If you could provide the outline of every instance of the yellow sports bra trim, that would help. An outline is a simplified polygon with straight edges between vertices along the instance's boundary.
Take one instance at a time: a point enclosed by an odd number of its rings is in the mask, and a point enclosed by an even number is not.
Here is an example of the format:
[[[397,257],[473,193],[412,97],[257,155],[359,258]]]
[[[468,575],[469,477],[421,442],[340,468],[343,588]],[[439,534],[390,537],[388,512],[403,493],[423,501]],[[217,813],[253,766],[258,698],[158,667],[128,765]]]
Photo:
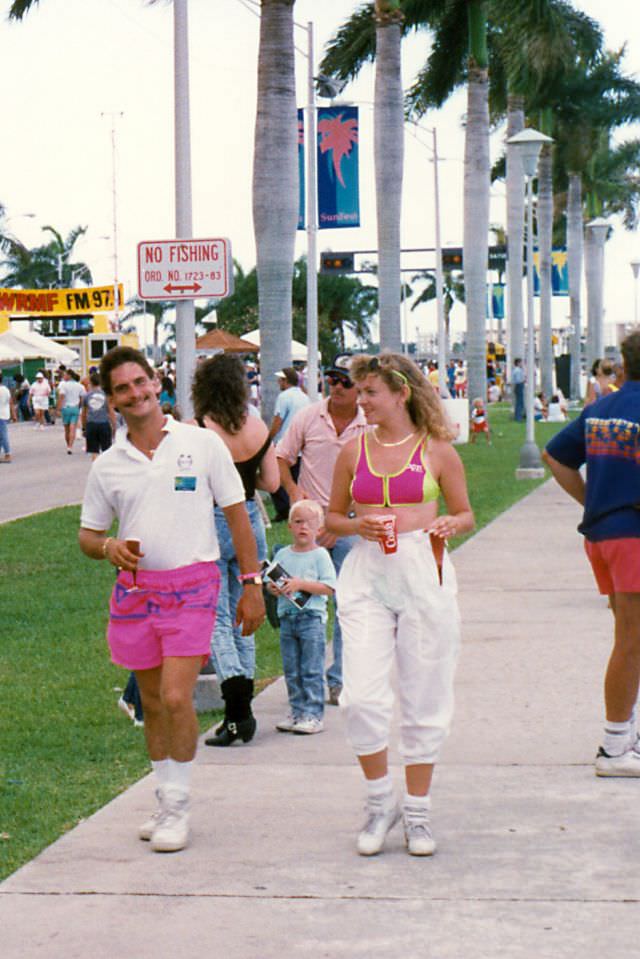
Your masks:
[[[425,447],[428,439],[428,435],[420,437],[411,450],[401,469],[393,473],[382,474],[375,470],[370,459],[368,438],[369,434],[365,433],[360,436],[360,448],[358,456],[359,461],[363,446],[368,469],[373,476],[382,480],[383,498],[383,503],[361,503],[365,506],[399,508],[424,504],[439,499],[440,489],[425,461]],[[407,503],[391,504],[388,484],[389,480],[397,477],[406,471],[416,451],[421,445],[420,460],[424,470],[424,475],[422,487],[423,495],[421,503]]]

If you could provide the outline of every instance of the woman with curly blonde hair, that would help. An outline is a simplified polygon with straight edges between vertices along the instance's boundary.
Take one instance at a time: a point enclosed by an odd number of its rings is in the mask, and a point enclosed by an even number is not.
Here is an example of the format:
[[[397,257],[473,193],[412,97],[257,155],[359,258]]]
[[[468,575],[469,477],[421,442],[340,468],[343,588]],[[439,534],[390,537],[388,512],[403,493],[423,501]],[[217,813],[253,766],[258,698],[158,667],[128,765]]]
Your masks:
[[[371,430],[344,447],[336,463],[325,528],[334,534],[359,536],[338,578],[337,605],[344,638],[343,690],[339,701],[345,715],[348,737],[356,752],[367,783],[367,819],[356,844],[361,856],[381,852],[387,833],[402,816],[409,854],[427,856],[436,851],[430,824],[430,785],[435,761],[448,730],[453,708],[453,680],[459,642],[459,619],[455,573],[444,548],[445,539],[471,530],[474,524],[462,462],[451,444],[453,433],[439,398],[416,365],[404,355],[383,352],[380,356],[355,356],[349,369],[358,389],[358,399]],[[397,666],[401,743],[405,764],[406,787],[402,806],[397,803],[388,769],[387,754],[393,699],[391,676],[393,664]],[[438,497],[443,496],[447,511],[438,517]],[[395,528],[382,548],[390,521]]]

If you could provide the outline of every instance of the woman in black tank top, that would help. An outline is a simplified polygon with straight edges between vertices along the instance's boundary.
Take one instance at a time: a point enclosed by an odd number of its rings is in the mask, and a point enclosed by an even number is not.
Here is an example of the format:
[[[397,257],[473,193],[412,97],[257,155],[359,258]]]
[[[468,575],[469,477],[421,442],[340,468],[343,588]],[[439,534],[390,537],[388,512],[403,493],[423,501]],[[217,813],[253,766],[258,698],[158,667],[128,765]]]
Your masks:
[[[243,363],[238,357],[222,353],[200,363],[196,369],[192,389],[193,403],[197,424],[215,431],[228,447],[243,484],[247,509],[258,548],[258,558],[263,561],[267,555],[266,537],[260,511],[255,498],[256,488],[274,491],[279,487],[279,473],[274,449],[269,439],[267,428],[258,415],[249,412],[247,379]],[[256,722],[251,709],[255,670],[255,642],[253,636],[242,636],[241,629],[235,625],[236,611],[242,588],[237,579],[239,569],[228,525],[221,508],[215,507],[216,530],[221,554],[217,563],[222,578],[211,648],[211,659],[217,675],[225,705],[225,716],[222,724],[213,735],[205,740],[206,745],[228,746],[237,740],[248,742],[255,734]]]

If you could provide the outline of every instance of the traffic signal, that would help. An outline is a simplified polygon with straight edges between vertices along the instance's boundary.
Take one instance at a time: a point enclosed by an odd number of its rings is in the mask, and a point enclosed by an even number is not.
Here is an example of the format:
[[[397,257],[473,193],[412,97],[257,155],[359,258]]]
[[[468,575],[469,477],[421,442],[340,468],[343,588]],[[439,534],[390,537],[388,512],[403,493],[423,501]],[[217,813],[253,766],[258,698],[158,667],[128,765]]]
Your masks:
[[[462,248],[442,248],[442,265],[444,270],[462,270],[463,266],[463,253]]]
[[[321,273],[326,274],[346,274],[354,272],[354,253],[321,253]]]

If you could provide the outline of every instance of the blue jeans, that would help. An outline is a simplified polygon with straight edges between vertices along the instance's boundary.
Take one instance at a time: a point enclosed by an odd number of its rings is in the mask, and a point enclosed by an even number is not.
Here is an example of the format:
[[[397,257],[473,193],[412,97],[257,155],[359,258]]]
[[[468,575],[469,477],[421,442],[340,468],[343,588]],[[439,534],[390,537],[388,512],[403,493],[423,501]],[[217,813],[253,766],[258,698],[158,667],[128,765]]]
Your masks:
[[[524,383],[520,383],[514,385],[514,399],[515,403],[514,418],[517,421],[521,421],[525,419],[524,387]]]
[[[221,554],[217,562],[221,577],[215,625],[211,640],[211,657],[219,682],[234,676],[244,676],[251,679],[255,673],[255,641],[253,635],[243,636],[240,627],[235,625],[236,610],[243,588],[237,580],[240,570],[235,555],[231,534],[222,509],[216,506],[214,510],[217,536]],[[245,502],[256,541],[259,562],[267,558],[267,545],[263,522],[257,505],[253,500]]]
[[[8,425],[9,421],[0,418],[0,451],[4,450],[5,455],[10,455],[10,449]]]
[[[337,610],[334,604],[334,611],[335,617],[332,641],[333,645],[333,662],[327,671],[327,682],[329,687],[342,686],[342,637]],[[329,551],[337,575],[339,575],[342,565],[347,555],[356,541],[356,537],[340,537]]]
[[[324,710],[324,682],[323,678],[326,637],[326,626],[319,613],[311,611],[302,611],[281,617],[280,626],[280,643],[283,668],[292,716],[296,718],[305,717],[322,718]]]

